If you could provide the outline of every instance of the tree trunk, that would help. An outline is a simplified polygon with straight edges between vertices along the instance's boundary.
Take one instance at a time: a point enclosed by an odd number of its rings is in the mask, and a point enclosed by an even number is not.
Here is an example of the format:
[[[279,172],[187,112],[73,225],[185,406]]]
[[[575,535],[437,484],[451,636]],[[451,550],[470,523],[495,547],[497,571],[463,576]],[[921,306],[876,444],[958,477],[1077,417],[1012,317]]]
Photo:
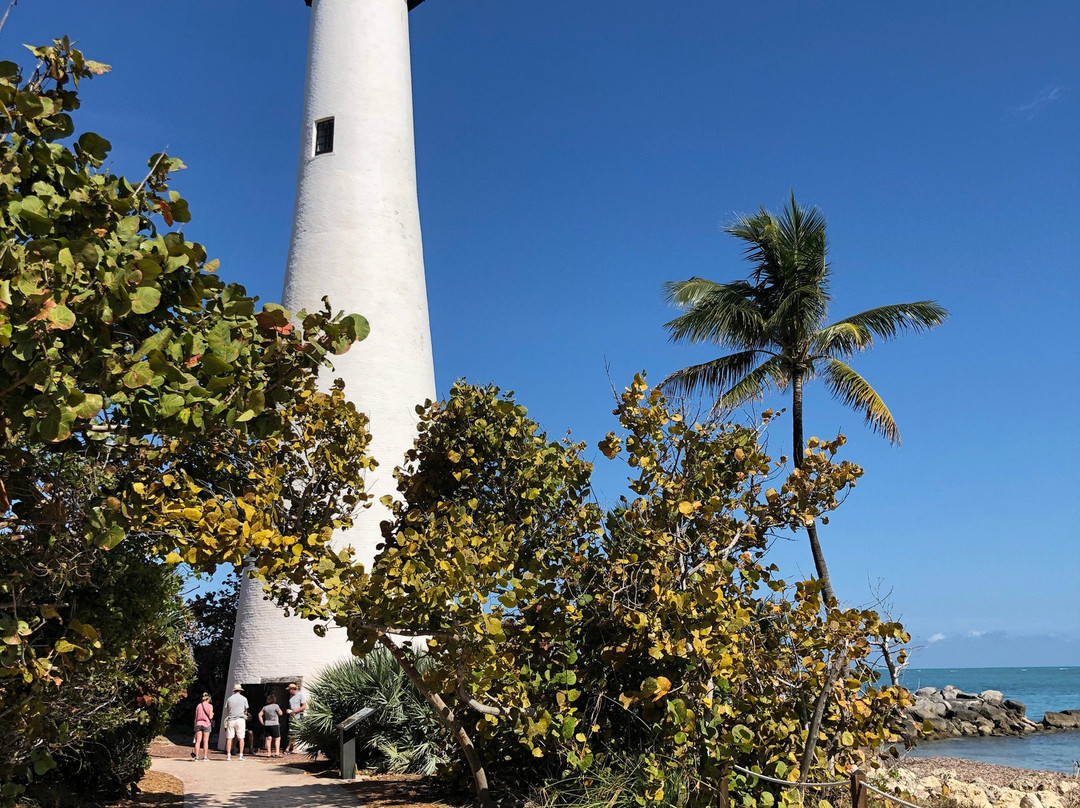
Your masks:
[[[795,372],[792,378],[793,412],[792,416],[793,440],[792,454],[795,468],[801,469],[803,464],[805,445],[803,430],[803,372]],[[820,582],[826,607],[833,606],[836,601],[824,555],[817,535],[816,524],[812,522],[806,526],[817,576]]]
[[[480,808],[498,808],[490,794],[486,773],[478,753],[470,737],[453,712],[438,693],[431,691],[405,652],[386,635],[379,633],[379,641],[392,655],[408,677],[430,703],[439,719],[459,744],[473,774],[477,801]]]
[[[881,641],[878,646],[882,653],[890,678],[891,686],[899,686],[898,670],[892,656],[891,650],[887,641]]]
[[[828,670],[821,690],[816,700],[814,712],[809,726],[806,744],[800,765],[800,779],[806,781],[810,768],[813,762],[825,709],[835,683],[846,663],[847,652],[845,647],[837,656]]]

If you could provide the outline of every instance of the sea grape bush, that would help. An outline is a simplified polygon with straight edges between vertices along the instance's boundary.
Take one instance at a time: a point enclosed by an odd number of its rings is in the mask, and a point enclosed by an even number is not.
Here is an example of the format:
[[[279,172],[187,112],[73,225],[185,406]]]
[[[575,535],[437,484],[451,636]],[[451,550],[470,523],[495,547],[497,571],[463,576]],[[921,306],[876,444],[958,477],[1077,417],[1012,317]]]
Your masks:
[[[603,769],[631,755],[640,804],[665,804],[674,770],[684,803],[709,804],[725,776],[750,805],[770,806],[793,795],[731,771],[733,763],[784,779],[823,779],[867,760],[868,752],[898,739],[893,725],[908,696],[901,688],[879,687],[870,656],[881,637],[906,639],[902,628],[871,611],[824,608],[818,583],[786,584],[763,559],[770,541],[832,511],[863,471],[835,457],[844,440],[812,441],[802,469],[779,481],[782,465],[766,456],[759,429],[729,424],[688,422],[639,376],[623,394],[616,412],[621,426],[598,445],[607,459],[624,459],[630,471],[630,493],[605,512],[590,498],[591,465],[583,459],[584,445],[549,440],[521,406],[495,388],[457,383],[445,402],[422,409],[417,444],[398,473],[400,501],[389,501],[394,518],[384,524],[385,543],[371,571],[354,570],[308,608],[348,626],[357,654],[381,644],[393,653],[390,633],[427,637],[431,668],[410,672],[465,753],[480,802],[493,805],[495,788],[522,790],[546,778]]]
[[[109,69],[87,59],[65,38],[32,50],[38,66],[27,76],[14,62],[0,62],[0,469],[0,718],[13,740],[0,755],[4,799],[11,801],[23,782],[44,775],[73,736],[73,723],[61,708],[67,687],[93,670],[107,676],[105,660],[137,652],[130,636],[104,632],[110,618],[78,594],[118,550],[145,564],[187,564],[198,572],[248,559],[253,575],[303,579],[316,563],[325,575],[348,560],[323,550],[330,536],[365,499],[361,477],[370,466],[366,421],[345,399],[341,384],[320,391],[315,380],[328,361],[368,334],[364,318],[323,311],[291,313],[275,305],[260,306],[241,286],[222,282],[204,248],[173,227],[190,221],[187,203],[167,182],[183,163],[163,153],[150,157],[146,176],[134,183],[108,170],[109,141],[91,132],[74,133],[80,82]],[[173,683],[140,699],[174,699],[179,688]],[[175,659],[162,657],[156,664],[180,670]],[[171,638],[159,637],[163,648],[176,648]]]

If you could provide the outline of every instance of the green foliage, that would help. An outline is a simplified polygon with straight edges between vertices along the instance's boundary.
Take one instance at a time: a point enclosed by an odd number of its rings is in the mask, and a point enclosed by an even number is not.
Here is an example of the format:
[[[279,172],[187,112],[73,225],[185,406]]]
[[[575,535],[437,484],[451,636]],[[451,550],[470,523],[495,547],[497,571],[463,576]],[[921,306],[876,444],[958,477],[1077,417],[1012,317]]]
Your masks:
[[[770,388],[784,389],[804,380],[822,376],[833,395],[855,410],[862,411],[869,426],[893,443],[899,443],[899,431],[887,407],[870,385],[843,361],[872,347],[876,338],[887,342],[905,332],[923,332],[944,323],[948,311],[930,300],[878,307],[827,325],[832,268],[827,261],[826,221],[819,210],[796,205],[793,193],[789,205],[779,217],[763,209],[754,215],[741,218],[725,230],[745,243],[745,257],[754,265],[749,279],[720,284],[700,278],[664,284],[669,302],[686,311],[665,325],[673,342],[709,342],[734,349],[735,353],[675,372],[663,384],[680,393],[711,393],[725,410],[759,397]],[[793,451],[802,451],[801,438]]]
[[[323,311],[293,315],[276,305],[258,306],[242,287],[219,280],[204,248],[169,228],[190,219],[186,203],[167,180],[183,163],[162,153],[149,158],[147,176],[137,184],[107,171],[109,141],[90,132],[76,136],[72,115],[79,107],[79,82],[108,68],[85,59],[66,38],[32,50],[40,65],[26,81],[15,63],[0,62],[0,421],[0,721],[17,741],[0,753],[0,779],[12,785],[47,772],[53,754],[72,742],[75,720],[57,707],[69,687],[99,659],[140,653],[122,637],[114,648],[102,627],[111,616],[77,594],[117,552],[138,554],[148,563],[187,563],[199,572],[251,559],[255,576],[305,581],[316,566],[326,578],[349,559],[325,551],[330,536],[365,499],[361,477],[368,468],[366,420],[344,398],[341,385],[317,392],[317,373],[368,331],[363,317]],[[172,641],[164,635],[139,641],[167,649]],[[1,798],[14,799],[14,785]]]
[[[185,614],[180,596],[181,580],[171,569],[148,559],[135,542],[125,542],[87,569],[87,578],[68,589],[67,596],[96,617],[95,626],[101,647],[86,660],[62,669],[63,683],[44,696],[47,707],[26,724],[27,735],[10,739],[2,759],[7,763],[30,745],[29,757],[44,762],[42,738],[63,736],[67,741],[52,754],[56,767],[45,772],[39,765],[28,795],[46,804],[48,795],[118,794],[128,783],[138,780],[148,763],[147,748],[151,740],[164,729],[170,709],[177,702],[192,671],[192,662],[183,637]],[[43,641],[63,636],[57,625],[43,626]]]
[[[430,775],[447,762],[450,741],[423,698],[390,654],[383,649],[376,649],[363,657],[350,659],[333,665],[321,672],[308,689],[309,704],[304,721],[299,724],[299,739],[340,766],[338,724],[365,707],[373,708],[376,712],[358,725],[358,766],[385,772]],[[422,671],[429,667],[423,657],[414,657],[416,667]]]
[[[495,388],[455,384],[447,401],[422,411],[419,439],[398,479],[401,495],[373,570],[346,578],[330,600],[361,653],[391,632],[429,636],[430,668],[422,673],[423,688],[457,736],[468,759],[474,743],[482,765],[471,759],[479,795],[490,772],[516,793],[569,772],[624,771],[640,804],[709,804],[727,764],[736,763],[782,778],[797,779],[814,712],[821,704],[820,745],[801,777],[824,780],[837,769],[866,763],[868,751],[897,739],[892,726],[908,696],[899,688],[880,688],[868,656],[880,638],[907,639],[901,627],[867,611],[824,608],[818,583],[785,584],[761,558],[770,541],[830,512],[863,473],[856,465],[834,459],[844,441],[813,442],[802,467],[776,483],[782,469],[765,454],[758,429],[719,423],[689,423],[639,377],[623,395],[617,411],[621,428],[599,443],[606,458],[624,458],[631,474],[630,494],[605,514],[588,499],[591,466],[581,459],[582,446],[549,441],[523,409]],[[787,799],[750,778],[732,782],[748,806]]]
[[[830,299],[831,266],[827,262],[826,222],[819,210],[797,206],[793,191],[788,208],[778,217],[763,209],[732,224],[726,231],[745,243],[745,256],[754,266],[748,279],[722,284],[700,278],[664,284],[669,302],[685,312],[665,325],[673,342],[711,342],[736,352],[671,373],[661,386],[681,394],[707,394],[715,397],[714,411],[726,412],[773,389],[792,389],[792,451],[795,468],[802,466],[805,447],[803,429],[803,386],[806,380],[822,377],[833,396],[864,415],[867,424],[894,444],[900,441],[899,429],[881,397],[845,360],[872,347],[875,339],[890,340],[905,332],[921,332],[942,324],[949,314],[932,300],[883,306],[826,325]],[[805,522],[817,573],[828,604],[836,600],[814,521]]]

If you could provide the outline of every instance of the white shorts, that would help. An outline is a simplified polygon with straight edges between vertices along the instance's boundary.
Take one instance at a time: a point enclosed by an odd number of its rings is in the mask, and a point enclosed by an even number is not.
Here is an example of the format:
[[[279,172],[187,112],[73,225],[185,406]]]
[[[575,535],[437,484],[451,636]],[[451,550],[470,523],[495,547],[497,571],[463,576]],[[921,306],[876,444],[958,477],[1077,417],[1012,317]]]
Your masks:
[[[242,718],[229,718],[226,722],[226,729],[227,739],[241,738],[242,740],[246,735],[246,719]]]

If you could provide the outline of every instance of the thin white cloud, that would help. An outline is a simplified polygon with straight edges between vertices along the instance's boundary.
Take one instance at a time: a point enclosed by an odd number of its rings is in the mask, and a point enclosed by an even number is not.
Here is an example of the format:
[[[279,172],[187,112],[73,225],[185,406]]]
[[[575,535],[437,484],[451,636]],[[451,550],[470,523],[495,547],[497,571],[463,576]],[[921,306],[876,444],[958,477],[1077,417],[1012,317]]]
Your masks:
[[[932,635],[928,638],[928,642],[935,643],[945,639],[947,636],[940,632]]]
[[[1058,86],[1051,86],[1044,89],[1033,99],[1029,102],[1013,109],[1014,114],[1027,120],[1031,120],[1050,104],[1058,100],[1063,97],[1064,91],[1062,87]]]
[[[987,633],[982,630],[971,630],[968,634],[969,637],[976,638],[981,637]]]

